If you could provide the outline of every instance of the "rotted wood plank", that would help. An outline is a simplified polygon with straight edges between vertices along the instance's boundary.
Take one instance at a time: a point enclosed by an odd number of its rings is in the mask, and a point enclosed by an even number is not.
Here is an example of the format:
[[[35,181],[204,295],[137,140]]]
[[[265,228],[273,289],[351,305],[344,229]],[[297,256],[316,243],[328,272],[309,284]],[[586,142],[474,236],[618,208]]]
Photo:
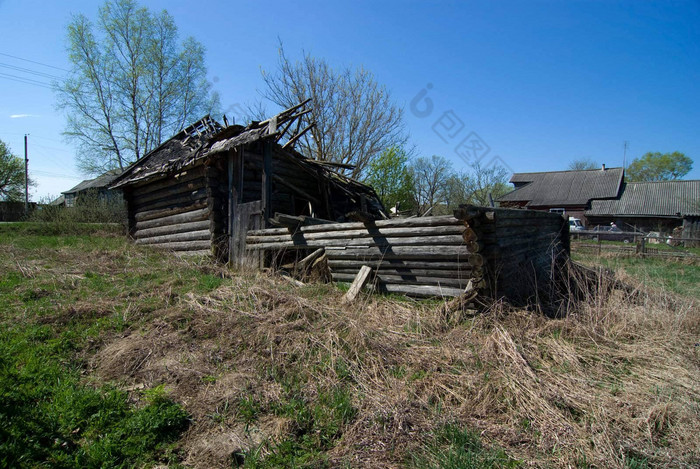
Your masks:
[[[158,249],[177,251],[192,251],[211,250],[211,240],[200,240],[198,241],[174,242],[167,243],[163,243],[151,245],[146,245],[153,248]]]
[[[342,299],[342,303],[352,303],[360,292],[367,282],[372,271],[371,267],[365,265],[360,268],[359,272],[355,275],[349,275],[354,279],[349,289]]]
[[[265,242],[259,243],[247,244],[248,249],[274,250],[283,249],[296,249],[317,248],[363,246],[384,246],[388,247],[411,246],[429,246],[433,245],[452,246],[458,246],[463,245],[471,252],[478,252],[480,248],[477,243],[466,243],[460,235],[431,236],[384,238],[358,238],[352,239],[348,238],[330,239],[307,239],[302,235],[295,235],[292,241],[277,242],[269,243]]]
[[[450,215],[445,216],[427,217],[421,217],[400,219],[378,220],[368,224],[357,222],[336,223],[314,226],[305,226],[300,228],[300,231],[304,233],[333,231],[336,230],[357,230],[366,229],[369,227],[383,228],[404,227],[428,227],[433,226],[456,225],[464,226],[464,222],[455,218]],[[289,234],[289,231],[283,228],[271,228],[263,230],[257,230],[248,233],[255,236],[260,235]]]
[[[154,218],[143,221],[136,222],[135,227],[138,230],[143,230],[158,227],[198,221],[207,220],[209,216],[208,212],[209,212],[208,208],[198,208],[200,209],[188,210],[175,214],[168,215],[158,218]]]
[[[153,220],[184,213],[190,212],[201,209],[207,210],[207,214],[205,218],[208,218],[208,210],[206,202],[207,201],[201,200],[192,204],[184,206],[153,210],[136,210],[135,219],[137,222],[143,222]],[[143,225],[144,228],[151,227]]]
[[[363,227],[359,229],[321,232],[309,232],[305,230],[296,235],[288,233],[267,235],[247,235],[247,241],[249,244],[278,242],[291,242],[294,236],[302,236],[307,240],[354,239],[358,238],[407,237],[414,237],[440,235],[459,235],[465,232],[467,228],[461,225],[446,225],[444,226],[422,227],[395,227],[383,228]]]
[[[371,276],[372,281],[376,279],[378,284],[414,285],[435,286],[442,286],[454,288],[465,288],[472,278],[464,279],[430,277],[410,276],[398,276],[390,275],[379,273]],[[332,272],[332,277],[334,281],[341,282],[349,282],[356,278],[356,274],[350,273],[344,273]]]
[[[135,243],[138,244],[148,245],[186,241],[211,240],[211,233],[208,229],[203,230],[166,235],[150,237],[136,239]]]
[[[210,221],[206,220],[177,223],[175,224],[168,224],[152,228],[137,230],[134,235],[137,238],[143,238],[164,235],[202,230],[210,228]]]

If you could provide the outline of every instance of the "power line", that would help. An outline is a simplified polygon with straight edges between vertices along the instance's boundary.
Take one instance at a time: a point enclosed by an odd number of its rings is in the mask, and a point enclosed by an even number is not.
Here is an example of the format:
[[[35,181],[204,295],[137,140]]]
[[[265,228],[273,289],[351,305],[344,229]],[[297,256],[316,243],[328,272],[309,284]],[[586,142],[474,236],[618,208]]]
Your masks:
[[[62,152],[70,152],[73,151],[67,148],[62,148],[52,147],[35,143],[33,143],[33,146],[36,146],[45,149]],[[33,134],[32,137],[34,137]]]
[[[10,80],[26,84],[42,87],[48,89],[52,89],[50,84],[29,78],[24,77],[20,77],[13,75],[7,74],[0,72],[0,78],[4,78]]]
[[[70,72],[69,70],[36,61],[28,59],[23,58],[16,56],[0,52],[0,55],[28,62],[47,67],[59,70],[66,72]]]
[[[34,70],[16,66],[4,63],[0,63],[0,67],[8,68],[17,71],[34,75],[39,76],[43,78],[47,78],[59,80],[63,78],[62,77]]]
[[[82,180],[82,178],[78,176],[74,176],[57,173],[52,172],[48,171],[36,170],[30,170],[30,174],[33,174],[43,176],[60,178],[65,179],[78,180]]]

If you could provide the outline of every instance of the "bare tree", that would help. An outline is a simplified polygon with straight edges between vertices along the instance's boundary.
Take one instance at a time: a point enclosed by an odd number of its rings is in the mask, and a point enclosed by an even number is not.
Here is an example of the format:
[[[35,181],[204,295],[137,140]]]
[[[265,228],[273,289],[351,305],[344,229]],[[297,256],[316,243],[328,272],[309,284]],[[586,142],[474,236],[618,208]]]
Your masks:
[[[600,167],[597,162],[596,162],[590,158],[581,158],[573,160],[569,165],[568,168],[570,170],[588,170],[597,169]]]
[[[312,114],[303,117],[304,126],[316,123],[298,142],[299,150],[308,157],[319,160],[355,165],[349,175],[359,179],[372,159],[387,148],[404,146],[408,139],[403,120],[403,110],[395,105],[388,90],[376,82],[372,73],[363,68],[334,70],[325,60],[315,58],[305,53],[301,61],[291,62],[280,43],[278,67],[274,72],[261,71],[266,87],[261,93],[265,98],[284,108],[288,108],[308,98],[312,99]]]
[[[512,190],[507,183],[507,171],[503,167],[494,165],[490,167],[484,168],[477,162],[471,165],[472,171],[468,176],[465,182],[467,185],[469,193],[468,202],[477,205],[487,206],[491,204],[491,200],[495,200],[504,195]]]
[[[454,173],[450,161],[441,156],[434,155],[430,158],[422,157],[418,158],[410,165],[410,169],[415,188],[416,206],[420,215],[431,214],[436,214],[435,211],[440,212],[440,206],[445,205],[445,189]]]
[[[156,14],[138,6],[134,0],[109,0],[100,9],[96,27],[83,15],[76,15],[68,26],[69,56],[72,66],[71,74],[64,82],[56,85],[59,107],[67,112],[66,137],[79,143],[78,166],[87,173],[96,173],[115,168],[122,169],[157,146],[166,138],[180,130],[196,118],[214,110],[218,104],[218,95],[210,93],[210,86],[207,82],[203,46],[190,37],[178,43],[177,28],[172,18],[166,11]]]

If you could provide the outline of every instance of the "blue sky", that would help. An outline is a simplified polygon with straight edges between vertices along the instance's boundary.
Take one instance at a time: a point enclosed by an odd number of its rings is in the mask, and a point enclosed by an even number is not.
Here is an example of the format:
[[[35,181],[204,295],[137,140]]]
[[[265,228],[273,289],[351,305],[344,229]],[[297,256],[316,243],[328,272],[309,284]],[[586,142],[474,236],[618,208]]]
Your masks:
[[[288,55],[296,59],[304,50],[337,66],[362,66],[372,71],[406,110],[406,124],[419,155],[439,154],[451,160],[457,169],[466,169],[465,159],[481,158],[484,165],[498,160],[515,172],[564,170],[573,159],[590,158],[609,167],[622,165],[623,142],[628,141],[627,162],[649,151],[682,151],[696,161],[700,160],[700,5],[697,1],[660,3],[587,1],[511,2],[327,2],[188,2],[174,0],[141,2],[156,11],[165,8],[174,16],[182,37],[192,35],[206,46],[209,77],[230,115],[238,104],[259,100],[260,70],[275,68],[279,37]],[[29,135],[30,171],[39,184],[32,193],[33,200],[68,189],[83,178],[74,165],[74,148],[61,137],[65,118],[55,109],[53,91],[41,85],[64,75],[69,66],[65,50],[65,31],[72,14],[82,13],[94,19],[100,3],[90,1],[0,0],[0,136],[19,157],[23,154],[23,134]],[[481,152],[468,151],[475,138],[485,147]],[[699,161],[687,178],[700,179]]]

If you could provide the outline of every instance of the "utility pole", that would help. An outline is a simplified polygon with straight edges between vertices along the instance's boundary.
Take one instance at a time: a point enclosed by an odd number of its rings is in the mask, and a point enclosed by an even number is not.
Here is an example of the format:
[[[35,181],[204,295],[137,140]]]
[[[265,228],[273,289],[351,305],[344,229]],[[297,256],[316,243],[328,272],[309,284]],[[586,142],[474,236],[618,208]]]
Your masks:
[[[626,154],[629,142],[628,141],[624,141],[623,158],[623,169],[626,168]]]
[[[29,206],[28,185],[28,149],[27,151],[28,145],[28,134],[25,134],[24,137],[25,162],[25,215],[28,215],[29,211]]]

